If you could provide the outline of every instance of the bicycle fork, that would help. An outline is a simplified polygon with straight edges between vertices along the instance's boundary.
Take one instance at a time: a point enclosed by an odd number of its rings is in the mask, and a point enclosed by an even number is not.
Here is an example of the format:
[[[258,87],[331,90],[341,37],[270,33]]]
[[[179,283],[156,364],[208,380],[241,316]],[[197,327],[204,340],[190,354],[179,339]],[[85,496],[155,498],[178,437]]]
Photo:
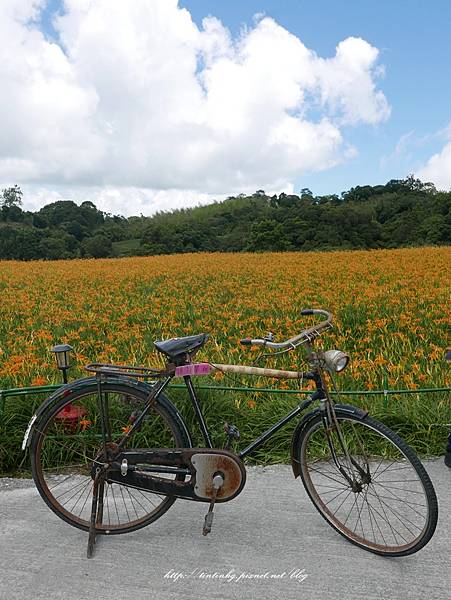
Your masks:
[[[368,464],[366,471],[356,462],[350,454],[340,426],[332,403],[327,399],[323,399],[321,403],[322,419],[328,445],[334,462],[337,468],[343,476],[348,482],[353,492],[360,492],[362,489],[362,483],[369,483],[371,480]],[[334,429],[336,431],[339,445],[344,455],[348,470],[348,473],[338,459],[331,433]],[[360,476],[362,482],[359,482],[356,476],[356,470]]]

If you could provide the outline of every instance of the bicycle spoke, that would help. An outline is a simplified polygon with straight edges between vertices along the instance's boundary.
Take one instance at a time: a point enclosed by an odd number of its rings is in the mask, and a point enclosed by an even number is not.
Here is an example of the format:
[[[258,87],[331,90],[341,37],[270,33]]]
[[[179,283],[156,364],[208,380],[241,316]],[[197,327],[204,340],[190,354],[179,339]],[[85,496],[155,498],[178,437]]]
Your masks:
[[[391,521],[389,519],[385,510],[385,507],[378,496],[376,494],[376,497],[384,514],[384,516],[381,515],[378,510],[374,506],[373,508],[375,511],[388,526],[392,532],[394,538],[396,543],[399,543],[396,537],[395,532],[402,538],[405,543],[407,543],[407,541],[401,533],[393,526]]]
[[[372,517],[373,511],[371,504],[368,499],[367,501],[370,519],[372,523],[373,518],[378,529],[384,544],[387,545],[387,543],[380,527],[378,521],[376,517]],[[375,535],[374,538],[375,543],[377,543],[376,540]]]
[[[111,492],[114,504],[115,511],[117,516],[117,521],[119,525],[120,523],[119,512],[118,512],[116,500],[114,492],[114,486],[111,487]]]
[[[329,501],[325,503],[326,506],[332,502],[338,497],[347,491],[348,490],[344,489],[337,494],[331,499],[329,499]],[[328,493],[330,493],[329,491]]]
[[[70,488],[66,490],[57,496],[55,496],[55,500],[56,498],[57,500],[61,498],[75,489],[77,489],[83,486],[85,486],[89,485],[89,484],[91,480],[90,479],[87,483],[84,479],[82,482],[79,482],[75,484]]]
[[[393,466],[393,464],[390,464],[386,466],[386,468],[381,471],[376,475],[376,473],[372,473],[372,478],[373,480],[378,478],[385,472],[389,470],[390,470],[390,472],[394,471],[405,470],[411,470],[412,467],[410,465],[402,466]]]
[[[127,515],[128,520],[131,521],[130,516],[128,512],[128,510],[124,497],[122,486],[119,486],[119,487],[121,494],[124,505],[125,510]]]
[[[87,489],[88,491],[88,495],[90,489],[86,485],[81,491],[78,496],[75,503],[71,508],[72,513],[74,510],[75,512],[75,507],[76,507],[78,503],[81,499],[86,491]]]
[[[381,502],[383,502],[386,507],[397,517],[399,521],[403,523],[403,521],[399,516],[399,512],[394,509],[392,505],[388,504],[382,497]],[[415,524],[406,517],[404,517],[405,521],[406,521],[414,527],[420,530],[423,528]],[[411,534],[416,535],[406,526],[408,525],[404,525],[406,529],[408,529]],[[377,496],[379,500],[382,496],[377,495]]]
[[[136,509],[135,505],[133,501],[133,497],[130,492],[129,488],[127,486],[126,490],[128,494],[133,508],[135,512],[137,518],[139,518],[139,515]]]
[[[83,511],[90,496],[90,489],[88,488],[86,495],[86,497],[81,509],[78,514],[79,518],[83,512]]]
[[[336,482],[345,487],[347,487],[347,481],[346,483],[323,473],[323,472],[316,469],[310,469],[313,471],[318,473],[331,480]]]
[[[393,498],[397,499],[406,504],[410,507],[411,506],[417,506],[425,508],[427,508],[427,505],[413,502],[412,501],[400,498],[392,494],[392,496],[384,496],[380,494],[379,493],[380,497],[387,499],[385,500],[393,500]],[[422,513],[415,511],[417,514],[422,515]],[[411,509],[414,510],[416,509]]]
[[[356,523],[355,530],[357,530],[357,525],[360,521],[360,525],[362,532],[362,536],[365,537],[365,536],[362,519],[361,516],[364,504],[364,500],[362,497],[362,505],[359,509],[358,502],[358,500],[357,501],[357,506],[358,512],[357,519]],[[357,497],[357,499],[361,498],[360,497],[360,494],[358,494]]]
[[[106,491],[104,499],[104,506],[106,503],[108,519],[108,524],[111,525],[111,520],[109,506],[109,497],[108,495],[110,487],[110,485],[107,481],[106,487]]]
[[[423,495],[425,494],[421,491],[402,488],[396,486],[392,486],[392,484],[389,489],[394,489],[400,491],[407,492],[411,494],[416,494]],[[388,488],[384,485],[379,482],[376,482],[375,485],[379,485],[382,487]]]

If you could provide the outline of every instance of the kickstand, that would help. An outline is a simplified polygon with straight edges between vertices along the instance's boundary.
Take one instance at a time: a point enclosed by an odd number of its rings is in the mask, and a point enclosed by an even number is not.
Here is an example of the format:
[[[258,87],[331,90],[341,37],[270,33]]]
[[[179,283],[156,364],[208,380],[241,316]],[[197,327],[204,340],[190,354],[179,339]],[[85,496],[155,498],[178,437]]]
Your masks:
[[[98,468],[94,479],[92,499],[90,524],[89,531],[87,551],[87,558],[91,558],[93,556],[94,546],[96,542],[96,525],[101,525],[103,518],[103,508],[104,486],[105,482],[104,481],[102,470]]]

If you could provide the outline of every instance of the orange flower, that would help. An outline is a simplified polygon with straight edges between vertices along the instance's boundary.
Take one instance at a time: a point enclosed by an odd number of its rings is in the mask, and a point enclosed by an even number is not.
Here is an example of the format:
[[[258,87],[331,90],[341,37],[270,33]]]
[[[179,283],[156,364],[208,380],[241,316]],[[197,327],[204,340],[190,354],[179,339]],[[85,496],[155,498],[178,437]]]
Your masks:
[[[91,421],[88,419],[83,419],[80,421],[80,425],[83,431],[84,431],[91,425]]]

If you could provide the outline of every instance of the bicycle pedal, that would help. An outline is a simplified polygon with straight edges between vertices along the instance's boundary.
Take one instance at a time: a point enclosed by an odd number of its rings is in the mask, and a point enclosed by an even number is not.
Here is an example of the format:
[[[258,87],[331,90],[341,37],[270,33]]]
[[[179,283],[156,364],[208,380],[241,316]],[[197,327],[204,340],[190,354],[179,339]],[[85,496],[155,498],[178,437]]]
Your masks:
[[[234,425],[227,422],[225,422],[224,425],[224,430],[227,435],[238,439],[240,437],[240,433],[238,428]]]
[[[216,473],[213,478],[212,482],[214,491],[210,502],[209,509],[205,517],[203,530],[202,532],[204,536],[211,532],[213,520],[213,510],[219,489],[221,488],[224,483],[224,478],[222,474]]]
[[[203,530],[202,532],[204,536],[211,532],[214,514],[213,511],[209,511],[206,515],[204,521],[204,525]]]
[[[228,450],[230,449],[232,444],[232,440],[241,438],[240,437],[240,433],[237,427],[233,425],[226,422],[224,424],[224,433],[225,431],[227,437],[224,449]]]

